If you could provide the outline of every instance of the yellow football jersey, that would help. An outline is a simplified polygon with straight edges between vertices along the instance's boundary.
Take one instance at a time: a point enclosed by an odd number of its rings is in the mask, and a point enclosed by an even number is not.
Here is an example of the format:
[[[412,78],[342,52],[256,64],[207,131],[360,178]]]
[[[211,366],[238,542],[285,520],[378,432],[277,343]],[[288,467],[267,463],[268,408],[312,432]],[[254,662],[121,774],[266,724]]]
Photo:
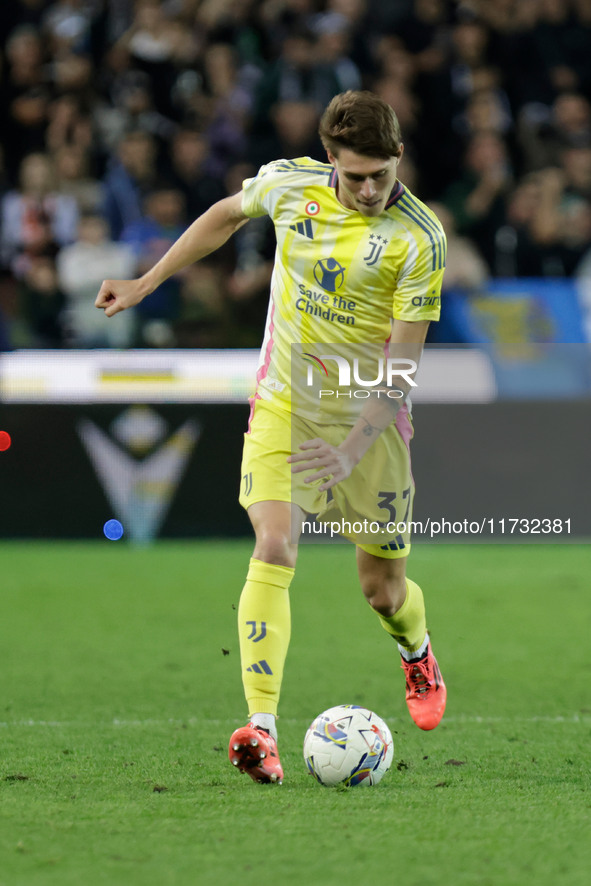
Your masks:
[[[397,182],[382,214],[373,218],[344,207],[336,197],[337,173],[333,166],[305,157],[292,160],[278,160],[262,167],[256,176],[243,182],[242,211],[251,218],[268,214],[275,225],[277,243],[268,315],[257,377],[257,395],[287,409],[292,408],[292,345],[298,345],[305,354],[307,344],[319,343],[384,345],[390,339],[392,317],[408,321],[437,320],[440,312],[441,284],[445,263],[446,240],[438,218],[401,183]]]

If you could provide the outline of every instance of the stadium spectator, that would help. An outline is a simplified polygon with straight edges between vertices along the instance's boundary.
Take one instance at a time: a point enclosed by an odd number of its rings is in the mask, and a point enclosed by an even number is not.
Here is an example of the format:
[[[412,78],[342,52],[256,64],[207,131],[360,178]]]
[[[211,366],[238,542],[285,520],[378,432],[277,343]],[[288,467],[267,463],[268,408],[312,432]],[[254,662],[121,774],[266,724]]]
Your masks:
[[[318,58],[330,66],[336,77],[339,91],[356,90],[362,88],[362,76],[358,66],[349,56],[349,51],[351,43],[351,23],[344,15],[335,12],[322,14],[315,18],[312,25],[312,29],[317,38],[316,49]]]
[[[449,183],[463,174],[461,160],[465,142],[463,118],[468,101],[480,85],[480,71],[489,65],[489,35],[483,23],[470,15],[462,15],[450,30],[445,61],[441,66],[433,65],[420,73],[416,83],[416,89],[422,108],[422,120],[426,121],[419,150],[419,160],[428,196],[440,196],[442,188],[439,182]],[[432,151],[433,139],[437,139],[438,151]]]
[[[134,17],[131,27],[122,36],[119,41],[129,54],[134,69],[145,72],[149,79],[151,92],[156,110],[166,116],[169,106],[169,96],[175,77],[174,57],[177,46],[182,37],[182,32],[168,14],[164,4],[157,0],[137,0],[134,6]]]
[[[47,118],[48,122],[45,137],[45,142],[47,150],[54,153],[65,147],[74,147],[83,151],[90,157],[95,147],[94,142],[94,122],[90,113],[83,111],[81,98],[67,93],[53,100],[49,106]]]
[[[465,151],[465,173],[442,194],[442,200],[452,213],[459,233],[470,237],[475,242],[491,270],[494,264],[494,239],[496,230],[502,225],[505,215],[505,198],[512,181],[507,149],[503,140],[493,133],[487,132],[481,132],[472,136]]]
[[[412,57],[417,70],[423,73],[433,72],[442,69],[446,59],[446,49],[445,45],[448,20],[448,10],[445,0],[413,0],[412,7],[396,24],[395,31]]]
[[[538,37],[538,25],[541,15],[541,0],[507,0],[491,3],[478,0],[477,9],[481,20],[489,25],[491,62],[503,73],[503,85],[507,92],[513,110],[551,104],[554,94],[549,69],[542,54]]]
[[[257,77],[243,76],[239,68],[237,55],[233,47],[223,43],[216,43],[207,48],[204,54],[205,87],[206,97],[204,105],[207,117],[207,123],[205,135],[210,145],[210,150],[207,163],[209,173],[219,179],[223,177],[229,166],[243,158],[247,147],[246,129],[253,106],[253,95]],[[249,69],[251,75],[254,69]]]
[[[174,184],[184,195],[188,219],[194,219],[215,202],[227,194],[222,180],[208,173],[208,159],[210,147],[205,135],[192,129],[180,129],[174,135],[170,145],[168,174]]]
[[[569,189],[567,177],[563,169],[549,168],[538,173],[538,178],[541,183],[537,210],[532,219],[531,228],[533,239],[543,252],[542,273],[547,276],[572,276],[591,242],[591,203],[580,193],[573,189]]]
[[[589,27],[582,27],[573,14],[572,5],[561,0],[540,0],[538,5],[540,14],[535,31],[535,38],[539,48],[539,52],[549,73],[551,85],[556,92],[563,92],[567,90],[577,90],[590,84],[591,60],[589,54]],[[579,4],[579,16],[583,4]]]
[[[173,136],[177,128],[175,122],[168,116],[157,110],[154,105],[150,79],[145,72],[131,69],[118,78],[116,88],[111,92],[116,110],[116,124],[120,132],[142,131],[150,134],[162,144],[166,144]]]
[[[301,156],[319,156],[320,149],[317,134],[317,126],[319,115],[317,105],[309,101],[284,101],[276,104],[270,116],[273,124],[273,136],[264,146],[266,154],[250,155],[253,162],[257,166],[257,159],[264,163],[270,159],[269,151],[275,150],[275,156],[289,159]]]
[[[489,58],[488,48],[489,42],[489,35],[483,23],[470,16],[458,20],[451,29],[449,54],[446,64],[428,71],[424,75],[422,81],[422,99],[429,112],[448,127],[465,109],[466,103],[476,88],[476,72],[488,66]]]
[[[591,203],[581,194],[568,188],[564,169],[553,167],[526,175],[509,194],[507,201],[506,221],[496,231],[494,271],[497,276],[552,277],[573,276],[591,241]]]
[[[465,109],[456,119],[455,123],[457,131],[465,138],[480,132],[492,132],[505,139],[514,126],[507,96],[494,85],[495,79],[495,70],[483,68],[474,73],[474,82],[483,82],[483,85],[474,90],[466,102]]]
[[[494,274],[503,277],[534,277],[543,275],[544,254],[540,244],[536,242],[533,231],[533,226],[538,212],[543,184],[540,173],[530,173],[521,179],[507,197],[506,218],[495,233],[495,245]]]
[[[396,108],[396,112],[402,129],[405,134],[405,150],[416,143],[420,106],[414,87],[416,75],[416,68],[414,59],[397,37],[385,36],[376,44],[376,56],[379,61],[379,72],[372,83],[372,89],[382,98]]]
[[[52,54],[57,55],[64,54],[71,50],[78,52],[84,51],[89,46],[91,26],[93,19],[93,5],[88,3],[84,0],[57,0],[49,6],[43,17],[43,29],[51,42]]]
[[[92,61],[89,55],[71,52],[66,55],[57,55],[50,65],[51,75],[54,89],[58,94],[67,93],[89,103],[94,100],[94,91]]]
[[[397,108],[397,114],[405,133],[405,151],[415,146],[418,139],[418,128],[420,113],[419,103],[414,93],[398,78],[391,75],[386,75],[373,82],[373,91],[392,106]]]
[[[129,224],[122,232],[121,241],[130,247],[135,257],[135,273],[142,274],[165,254],[169,248],[182,232],[186,222],[184,201],[181,192],[168,186],[158,186],[145,196],[142,218]],[[180,317],[180,279],[173,276],[155,291],[154,299],[139,306],[137,311],[138,331],[137,343],[141,346],[160,346],[165,343],[169,345],[174,343],[172,326]]]
[[[316,105],[318,114],[338,89],[338,80],[333,66],[325,64],[317,58],[316,41],[312,32],[305,27],[287,34],[284,41],[281,54],[262,80],[257,92],[253,130],[262,129],[264,133],[269,120],[269,113],[280,102],[307,102]]]
[[[379,17],[375,15],[375,3],[371,4],[370,0],[327,0],[326,7],[327,12],[340,15],[346,20],[350,39],[348,50],[348,56],[368,80],[376,74],[376,66],[373,54],[373,43],[382,32],[379,23]],[[379,4],[383,7],[387,4]]]
[[[124,228],[142,219],[142,200],[150,191],[157,179],[157,149],[155,141],[150,134],[140,131],[134,131],[124,135],[117,147],[116,155],[111,158],[107,172],[103,180],[103,211],[108,221],[113,239],[119,239]]]
[[[376,43],[375,52],[376,60],[379,65],[379,76],[394,79],[403,88],[408,91],[412,91],[417,73],[417,64],[415,59],[398,36],[385,35]]]
[[[44,255],[54,255],[59,247],[74,241],[78,219],[78,208],[75,198],[55,189],[56,179],[51,159],[44,153],[33,153],[23,159],[20,169],[20,187],[7,193],[1,201],[2,230],[1,239],[2,262],[10,266],[17,277],[26,274],[32,258]]]
[[[63,311],[65,304],[65,297],[59,286],[54,259],[45,254],[32,257],[20,281],[21,315],[27,325],[27,334],[23,337],[22,346],[34,348],[62,348],[65,344],[63,324]]]
[[[29,153],[41,151],[46,147],[44,138],[51,92],[44,60],[41,40],[38,30],[30,25],[21,25],[10,34],[6,44],[6,64],[0,84],[0,108],[2,112],[3,128],[2,132],[6,165],[12,180],[16,182],[21,158]]]
[[[571,92],[560,94],[550,106],[539,103],[525,106],[519,114],[517,131],[519,148],[522,153],[524,170],[531,171],[559,165],[561,153],[565,148],[591,145],[591,106],[587,98],[580,94]]]
[[[54,153],[54,165],[60,193],[74,197],[80,213],[98,212],[101,206],[102,198],[102,190],[100,181],[89,174],[88,152],[81,146],[76,144],[65,144]]]
[[[93,295],[103,279],[107,269],[118,276],[124,276],[134,272],[136,265],[136,258],[130,246],[110,241],[108,225],[102,215],[88,214],[82,216],[79,223],[76,242],[62,248],[56,259],[59,287],[66,297],[63,318],[64,335],[68,345],[76,348],[127,347],[133,343],[134,319],[132,312],[117,330],[93,309]]]

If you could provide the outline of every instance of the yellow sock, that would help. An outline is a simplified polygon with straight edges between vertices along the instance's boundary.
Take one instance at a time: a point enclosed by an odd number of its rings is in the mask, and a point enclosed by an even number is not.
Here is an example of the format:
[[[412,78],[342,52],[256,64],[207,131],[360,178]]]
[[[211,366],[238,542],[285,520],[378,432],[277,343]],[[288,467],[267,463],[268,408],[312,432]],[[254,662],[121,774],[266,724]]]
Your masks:
[[[396,639],[399,644],[410,651],[418,650],[425,640],[426,628],[425,609],[423,595],[420,587],[410,579],[406,579],[407,593],[405,600],[401,608],[392,616],[388,618],[380,615],[380,620],[385,630]]]
[[[291,626],[289,588],[295,569],[263,562],[252,558],[250,564],[247,579],[241,595],[238,611],[238,622],[243,685],[250,715],[257,713],[268,713],[276,715],[282,681],[284,664],[290,640]]]

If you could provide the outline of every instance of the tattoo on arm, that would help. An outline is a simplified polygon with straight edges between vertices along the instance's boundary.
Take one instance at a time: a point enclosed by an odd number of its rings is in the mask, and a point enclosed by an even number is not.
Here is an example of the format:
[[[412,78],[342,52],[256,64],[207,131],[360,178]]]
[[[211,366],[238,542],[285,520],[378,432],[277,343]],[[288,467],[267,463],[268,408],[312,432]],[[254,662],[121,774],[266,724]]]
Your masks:
[[[375,432],[379,433],[380,429],[374,426],[363,416],[358,416],[365,422],[365,426],[363,429],[363,434],[367,436],[371,436]]]

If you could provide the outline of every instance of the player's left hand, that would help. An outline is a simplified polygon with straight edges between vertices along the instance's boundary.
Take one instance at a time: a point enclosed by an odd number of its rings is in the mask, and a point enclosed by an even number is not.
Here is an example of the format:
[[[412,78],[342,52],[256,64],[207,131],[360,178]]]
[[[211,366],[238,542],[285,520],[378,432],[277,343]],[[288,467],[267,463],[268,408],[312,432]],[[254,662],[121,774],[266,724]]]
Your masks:
[[[313,474],[305,478],[304,482],[308,484],[318,480],[325,480],[318,488],[322,491],[328,490],[349,476],[356,465],[351,456],[338,447],[328,443],[321,438],[315,438],[304,442],[300,446],[300,452],[288,457],[287,461],[292,465],[292,473],[299,473],[305,471],[314,470]]]

